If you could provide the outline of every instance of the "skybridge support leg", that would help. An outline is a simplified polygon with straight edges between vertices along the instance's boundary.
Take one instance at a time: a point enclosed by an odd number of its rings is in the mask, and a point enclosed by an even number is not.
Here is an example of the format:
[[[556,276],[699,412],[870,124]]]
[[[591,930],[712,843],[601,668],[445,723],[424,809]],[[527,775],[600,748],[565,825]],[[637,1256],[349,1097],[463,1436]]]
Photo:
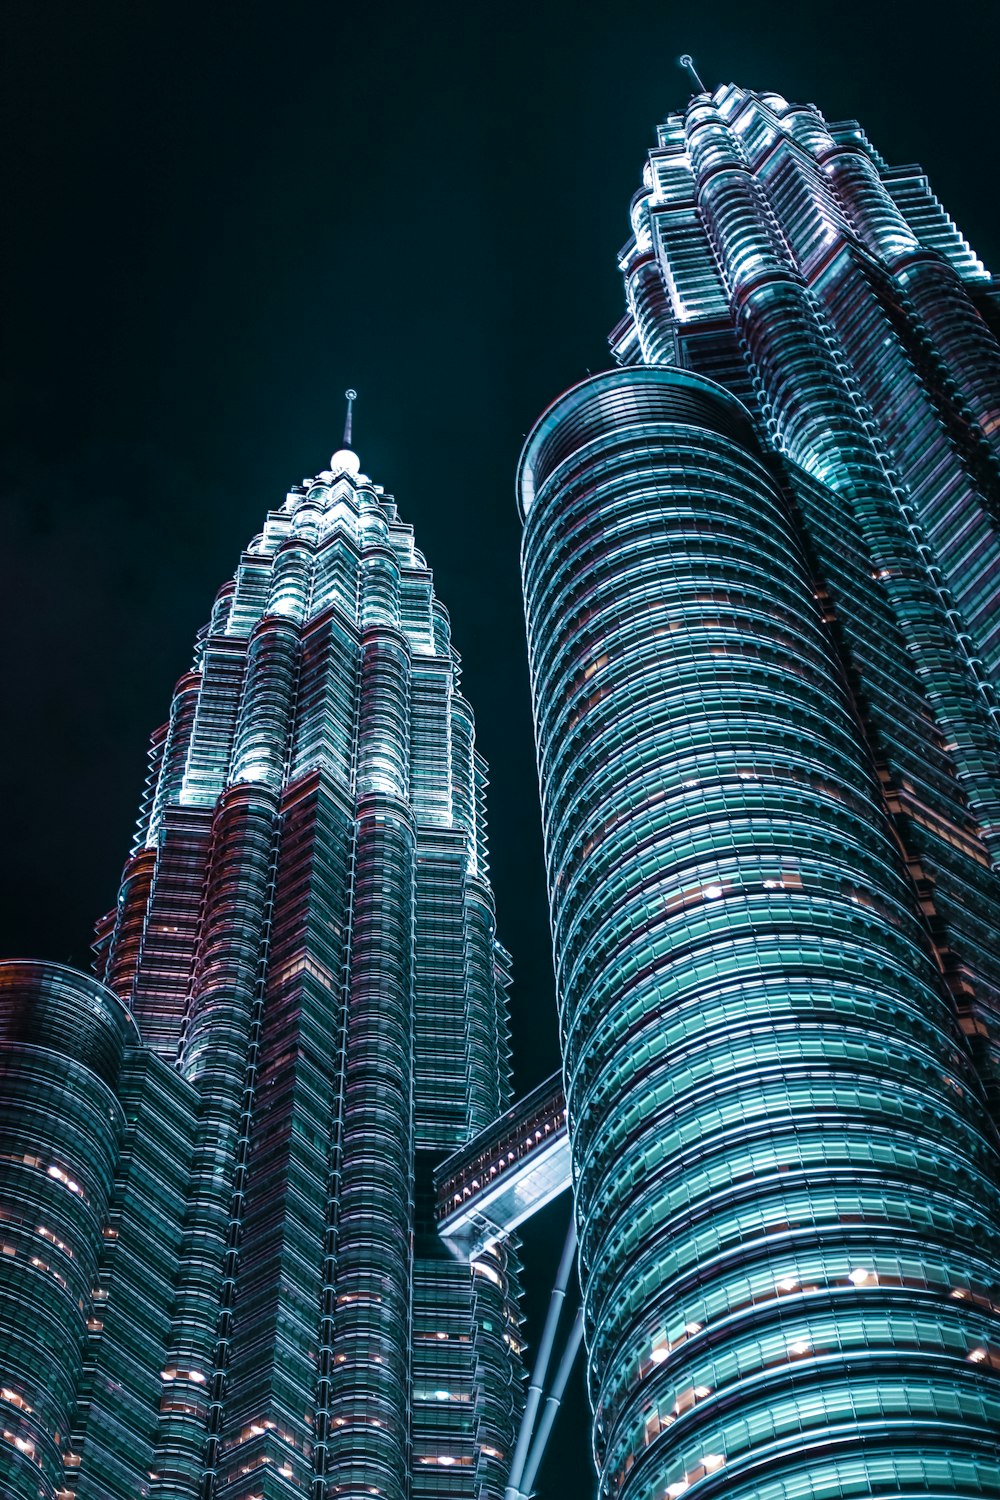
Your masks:
[[[572,1213],[550,1300],[545,1323],[516,1444],[504,1500],[518,1500],[522,1493],[520,1482],[528,1454],[535,1422],[546,1380],[549,1363],[569,1279],[572,1272],[576,1243],[575,1220]]]
[[[546,1449],[550,1434],[583,1337],[583,1309],[581,1305],[578,1311],[566,1343],[552,1388],[547,1398],[542,1416],[519,1486],[518,1495],[526,1500],[532,1493],[535,1479]]]

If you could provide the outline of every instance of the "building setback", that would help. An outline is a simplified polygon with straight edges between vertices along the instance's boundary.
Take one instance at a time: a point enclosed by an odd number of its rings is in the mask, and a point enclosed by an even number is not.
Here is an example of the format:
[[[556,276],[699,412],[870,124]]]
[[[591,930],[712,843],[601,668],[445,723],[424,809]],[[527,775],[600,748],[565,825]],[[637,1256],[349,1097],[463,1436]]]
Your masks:
[[[603,1500],[1000,1495],[1000,1220],[996,1123],[1000,1091],[1000,756],[996,689],[1000,666],[1000,367],[994,286],[915,168],[888,169],[855,123],[828,125],[816,109],[730,87],[699,93],[661,128],[632,208],[633,235],[621,254],[629,311],[611,338],[621,368],[580,383],[553,403],[528,437],[519,472],[525,593],[597,1463]]]
[[[52,964],[12,963],[0,969],[0,1491],[14,1500],[254,1500],[501,1496],[521,1401],[516,1267],[501,1244],[465,1262],[446,1250],[433,1227],[432,1169],[508,1107],[507,956],[497,942],[486,852],[485,776],[445,614],[410,529],[347,448],[273,511],[219,595],[163,729],[153,736],[147,792],[116,909],[98,925],[96,980]]]

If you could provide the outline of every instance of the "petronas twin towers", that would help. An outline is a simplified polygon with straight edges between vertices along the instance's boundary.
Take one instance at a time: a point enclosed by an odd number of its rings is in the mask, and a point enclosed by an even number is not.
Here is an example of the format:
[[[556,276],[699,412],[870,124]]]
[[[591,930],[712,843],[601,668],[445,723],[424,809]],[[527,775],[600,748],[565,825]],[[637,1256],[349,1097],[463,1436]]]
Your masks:
[[[34,961],[0,968],[0,1493],[21,1500],[501,1499],[530,1494],[545,1436],[533,1435],[550,1339],[526,1404],[515,1225],[571,1183],[599,1490],[603,1500],[1000,1496],[1000,707],[1000,298],[917,169],[889,169],[856,125],[731,86],[701,92],[659,128],[622,256],[628,313],[611,338],[618,365],[561,395],[530,433],[518,472],[526,607],[564,1076],[515,1105],[508,1074],[507,957],[495,934],[480,759],[444,609],[410,530],[348,446],[269,515],[220,594],[152,748],[147,793],[116,909],[98,925],[96,977]]]

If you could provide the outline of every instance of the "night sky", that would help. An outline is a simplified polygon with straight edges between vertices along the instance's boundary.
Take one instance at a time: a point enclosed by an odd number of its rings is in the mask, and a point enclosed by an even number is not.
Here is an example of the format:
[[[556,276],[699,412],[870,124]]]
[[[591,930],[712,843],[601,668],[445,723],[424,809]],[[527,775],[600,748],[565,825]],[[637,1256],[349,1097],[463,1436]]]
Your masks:
[[[447,604],[491,777],[490,816],[500,935],[515,957],[513,1016],[517,1089],[531,1087],[559,1065],[520,597],[513,474],[522,439],[543,406],[570,383],[607,365],[606,335],[623,311],[616,257],[656,121],[688,97],[675,57],[690,50],[706,83],[732,81],[818,104],[830,120],[856,116],[890,162],[919,161],[982,259],[1000,270],[995,107],[1000,5],[990,0],[935,7],[870,0],[835,5],[627,0],[600,6],[549,0],[492,6],[209,2],[13,0],[2,68],[8,315],[0,466],[6,582],[2,952],[86,964],[92,920],[113,903],[141,791],[148,734],[162,719],[215,592],[270,508],[339,446],[345,385],[358,388],[354,441],[364,470],[396,496]],[[541,1475],[545,1500],[592,1492],[581,1379]],[[530,1341],[534,1345],[568,1206],[560,1202],[524,1233]]]

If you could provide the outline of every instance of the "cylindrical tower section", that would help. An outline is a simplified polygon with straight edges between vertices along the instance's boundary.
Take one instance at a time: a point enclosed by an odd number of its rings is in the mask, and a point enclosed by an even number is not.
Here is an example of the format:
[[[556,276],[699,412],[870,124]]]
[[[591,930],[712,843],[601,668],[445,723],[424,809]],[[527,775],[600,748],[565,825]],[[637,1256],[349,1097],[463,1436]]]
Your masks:
[[[466,989],[465,993],[469,1110],[469,1134],[484,1129],[502,1113],[505,1103],[501,1095],[502,1084],[497,1064],[500,1017],[498,1013],[498,989],[494,968],[495,916],[492,892],[486,880],[470,876],[466,884],[465,913]]]
[[[0,1318],[5,1333],[0,1354],[0,1493],[12,1500],[52,1500],[62,1493],[73,1462],[68,1443],[87,1332],[124,1117],[116,1092],[124,1048],[138,1043],[138,1032],[124,1005],[107,988],[81,973],[50,963],[8,962],[0,965]]]
[[[108,987],[128,1004],[133,998],[151,887],[156,864],[157,850],[148,846],[130,858],[123,873],[105,975]]]
[[[276,798],[266,785],[239,785],[228,788],[217,810],[204,903],[197,971],[180,1051],[179,1072],[198,1089],[203,1105],[194,1151],[176,1297],[164,1381],[171,1419],[161,1430],[155,1495],[161,1500],[191,1495],[201,1472],[206,1433],[204,1395],[219,1399],[220,1387],[211,1385],[227,1237],[233,1232],[230,1216],[241,1107],[246,1080],[249,1042],[267,912],[277,821]]]
[[[408,1493],[409,1369],[409,1301],[413,1193],[412,1170],[412,989],[414,826],[408,806],[380,795],[362,798],[358,813],[345,1067],[346,1084],[342,1105],[344,1152],[340,1178],[336,1257],[334,1338],[324,1496],[378,1494],[389,1500],[404,1500]]]
[[[952,387],[996,459],[1000,452],[1000,343],[974,304],[965,285],[949,265],[927,253],[895,272],[928,338],[944,377],[944,394],[954,401]]]
[[[233,754],[231,782],[263,784],[276,792],[280,790],[284,774],[288,739],[295,709],[295,691],[299,654],[299,628],[290,620],[279,615],[265,617],[254,631],[248,651],[247,672]]]
[[[359,706],[359,734],[357,756],[357,790],[359,797],[374,793],[405,798],[409,783],[409,717],[410,657],[405,638],[396,631],[384,626],[369,626],[362,636]]]
[[[404,1500],[408,1492],[409,1306],[413,1187],[413,984],[415,823],[406,797],[410,754],[410,662],[406,641],[389,623],[397,608],[398,570],[390,554],[377,551],[366,558],[357,755],[357,813],[343,1098],[341,1104],[343,1150],[338,1200],[334,1321],[335,1352],[331,1374],[324,1496],[377,1493],[389,1500]]]
[[[643,359],[647,363],[672,362],[676,354],[673,334],[674,318],[661,269],[654,253],[649,251],[632,259],[625,273],[625,282],[628,305],[636,327]]]
[[[901,259],[908,259],[921,252],[918,241],[885,188],[872,161],[860,146],[850,147],[836,144],[830,136],[817,150],[825,171],[866,247],[893,269]]]
[[[932,581],[923,544],[903,520],[899,500],[853,383],[845,378],[843,353],[812,291],[807,287],[783,247],[771,204],[756,177],[740,165],[740,152],[714,106],[698,103],[687,112],[688,145],[696,175],[698,209],[726,279],[733,317],[752,368],[774,444],[805,471],[844,497],[857,518],[886,592],[910,640],[940,724],[955,745],[967,793],[989,841],[997,838],[998,811],[987,766],[996,758],[995,727],[983,710],[981,663],[966,649],[938,580]],[[843,198],[846,210],[862,220],[857,193]],[[867,233],[876,234],[875,209],[869,204],[866,214]],[[923,561],[915,567],[914,542]]]
[[[361,624],[366,627],[375,625],[398,629],[400,624],[400,612],[399,595],[400,583],[398,563],[387,542],[380,539],[384,528],[384,521],[377,529],[374,523],[378,519],[369,513],[365,518],[368,524],[364,539],[364,556],[362,564],[360,610]]]
[[[474,764],[474,725],[471,707],[461,694],[453,692],[451,699],[451,797],[453,825],[464,830],[468,836],[470,874],[478,871],[478,850],[476,846],[476,817],[475,804],[476,794]]]
[[[601,1496],[634,1499],[791,1496],[807,1474],[811,1494],[946,1494],[1000,1492],[994,1433],[1000,1414],[995,1149],[880,801],[877,781],[783,496],[761,460],[743,407],[719,387],[674,369],[635,367],[586,380],[555,402],[530,435],[520,465],[526,607]]]
[[[860,146],[832,146],[823,166],[851,215],[867,247],[882,260],[907,293],[911,308],[945,379],[932,393],[941,402],[953,401],[957,395],[995,455],[1000,449],[1000,347],[956,272],[940,255],[924,248],[891,197],[873,161]]]
[[[191,670],[180,679],[175,688],[172,701],[165,745],[151,813],[148,843],[153,846],[163,818],[165,807],[178,803],[183,782],[202,681],[201,671]]]
[[[308,613],[315,556],[315,550],[297,537],[284,543],[276,554],[272,570],[270,589],[265,614],[285,616],[301,626]]]

